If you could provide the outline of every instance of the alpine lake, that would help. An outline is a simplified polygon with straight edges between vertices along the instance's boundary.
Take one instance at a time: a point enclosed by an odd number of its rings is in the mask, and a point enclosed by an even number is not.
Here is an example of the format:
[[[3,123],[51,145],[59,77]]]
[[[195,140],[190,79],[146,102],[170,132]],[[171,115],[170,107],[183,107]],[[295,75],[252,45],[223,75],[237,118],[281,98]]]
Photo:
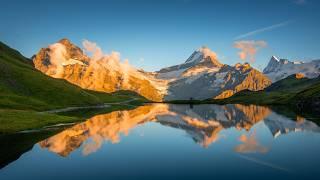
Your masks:
[[[155,103],[157,104],[147,104],[128,110],[114,111],[109,113],[94,115],[83,122],[61,126],[54,126],[46,129],[8,134],[0,136],[0,180],[25,179],[177,179],[245,179],[300,179],[304,178],[313,179],[320,176],[320,137],[319,116],[302,116],[283,107],[275,107],[233,104],[225,105],[179,105]]]

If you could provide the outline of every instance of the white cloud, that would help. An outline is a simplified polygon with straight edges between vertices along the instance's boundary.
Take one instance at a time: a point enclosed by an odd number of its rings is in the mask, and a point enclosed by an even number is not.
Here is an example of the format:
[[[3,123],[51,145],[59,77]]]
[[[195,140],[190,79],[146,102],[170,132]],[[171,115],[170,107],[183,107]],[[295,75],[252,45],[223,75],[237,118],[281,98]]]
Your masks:
[[[66,60],[67,61],[65,57],[66,57],[66,48],[63,44],[59,43],[56,43],[49,46],[50,50],[49,54],[50,56],[50,60],[53,66],[54,64],[55,68],[55,72],[53,76],[56,78],[61,78],[63,74],[64,70],[63,64]]]
[[[93,60],[97,60],[101,59],[104,55],[104,54],[100,47],[96,45],[98,44],[91,42],[87,40],[84,40],[82,43],[83,46],[86,52],[88,52],[92,53],[92,58]]]
[[[267,46],[267,43],[264,41],[255,41],[251,40],[253,41],[238,41],[234,42],[234,47],[241,50],[238,54],[240,59],[243,60],[248,60],[252,63],[256,62],[255,61],[255,56],[258,50]]]
[[[202,47],[198,50],[203,53],[205,57],[209,57],[214,60],[217,59],[217,54],[207,47]]]
[[[110,73],[117,71],[122,74],[123,82],[122,82],[124,87],[127,88],[130,86],[129,82],[129,78],[130,74],[131,74],[137,70],[134,67],[129,64],[129,59],[125,59],[122,63],[121,61],[119,52],[112,51],[111,54],[104,54],[102,50],[96,43],[88,41],[89,40],[84,40],[83,43],[82,43],[86,52],[91,53],[92,57],[91,58],[90,65],[96,69],[103,68],[108,68],[110,71]]]

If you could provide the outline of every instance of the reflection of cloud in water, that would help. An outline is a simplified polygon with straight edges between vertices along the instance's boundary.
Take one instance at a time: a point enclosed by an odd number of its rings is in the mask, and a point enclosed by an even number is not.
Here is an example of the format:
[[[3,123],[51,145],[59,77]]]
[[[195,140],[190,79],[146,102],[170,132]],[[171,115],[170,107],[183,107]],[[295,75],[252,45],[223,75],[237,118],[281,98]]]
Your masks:
[[[269,149],[265,147],[259,144],[259,143],[256,139],[256,130],[249,135],[244,135],[244,134],[239,137],[239,141],[240,141],[244,144],[241,144],[235,147],[235,151],[241,153],[256,153],[254,152],[262,153],[266,153],[268,150]]]
[[[84,145],[82,153],[84,154],[82,155],[87,155],[91,153],[95,152],[101,147],[103,142],[103,138],[100,136],[96,136],[91,138],[93,139],[93,140],[89,142]]]
[[[257,123],[263,120],[271,114],[271,110],[267,107],[251,105],[195,105],[192,110],[188,105],[149,104],[147,105],[138,107],[132,110],[118,111],[95,116],[82,123],[80,123],[39,143],[41,147],[49,150],[62,156],[67,156],[76,149],[82,147],[82,154],[87,155],[96,151],[101,147],[104,141],[108,141],[112,143],[120,143],[120,134],[128,135],[130,130],[144,123],[152,121],[159,123],[162,125],[184,130],[196,143],[204,147],[207,147],[218,140],[221,136],[219,135],[222,130],[234,127],[238,130],[244,130],[248,131]],[[256,133],[252,133],[250,136],[242,135],[239,140],[244,143],[234,149],[239,152],[266,152],[267,150],[256,141],[255,136]],[[272,123],[265,123],[270,130],[272,132],[280,127],[286,126],[289,123],[283,123],[291,120],[279,120],[276,116]],[[299,126],[308,129],[310,123],[307,120],[299,122]],[[290,127],[297,125],[295,122],[290,124]],[[313,130],[320,128],[312,126]]]

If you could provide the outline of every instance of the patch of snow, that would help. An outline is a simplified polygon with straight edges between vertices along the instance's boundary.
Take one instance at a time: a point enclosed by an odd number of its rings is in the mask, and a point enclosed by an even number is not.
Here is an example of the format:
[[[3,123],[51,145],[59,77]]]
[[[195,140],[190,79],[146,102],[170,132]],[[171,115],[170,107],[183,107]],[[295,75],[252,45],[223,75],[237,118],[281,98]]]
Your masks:
[[[195,74],[197,75],[187,77],[185,83],[187,84],[191,84],[198,79],[204,75],[206,74],[204,73],[198,73],[200,74]]]
[[[78,60],[74,59],[70,58],[72,59],[70,59],[66,61],[62,62],[62,66],[72,65],[79,64],[84,66],[86,65],[82,62]]]
[[[201,67],[199,68],[193,68],[189,70],[185,73],[184,72],[183,77],[195,76],[196,75],[200,73],[211,73],[216,72],[220,70],[220,68],[211,68],[205,67]]]
[[[294,61],[293,64],[303,64],[305,62],[299,61]]]
[[[177,70],[164,73],[159,73],[157,76],[157,78],[162,79],[168,79],[166,80],[171,79],[175,79],[181,76],[181,74],[187,69],[181,69]]]
[[[275,57],[277,56],[272,56],[272,59],[279,62],[280,61],[279,58]]]
[[[217,84],[221,84],[225,82],[224,78],[225,78],[228,73],[229,72],[223,72],[221,73],[217,73],[216,76],[216,80],[214,81],[216,85]]]
[[[201,60],[203,56],[203,54],[199,51],[195,51],[186,61],[185,63],[190,63]]]
[[[152,75],[145,73],[140,73],[140,78],[142,78],[149,81],[152,85],[154,87],[160,92],[165,95],[168,94],[168,84],[170,81],[162,79],[158,79],[158,78],[154,76],[156,75]]]

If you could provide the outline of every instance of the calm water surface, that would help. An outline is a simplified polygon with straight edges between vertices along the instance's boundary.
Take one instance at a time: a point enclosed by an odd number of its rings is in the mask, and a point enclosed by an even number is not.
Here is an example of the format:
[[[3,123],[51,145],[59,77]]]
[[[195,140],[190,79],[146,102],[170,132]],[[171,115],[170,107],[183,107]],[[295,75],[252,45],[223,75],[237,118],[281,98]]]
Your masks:
[[[90,179],[150,179],[156,177],[160,179],[214,179],[235,179],[288,179],[315,178],[320,177],[320,129],[315,120],[300,116],[290,112],[282,112],[281,108],[273,108],[251,105],[197,105],[192,107],[185,105],[152,104],[125,111],[117,111],[106,114],[97,115],[85,121],[58,132],[42,133],[27,133],[1,137],[0,180],[13,179]]]

